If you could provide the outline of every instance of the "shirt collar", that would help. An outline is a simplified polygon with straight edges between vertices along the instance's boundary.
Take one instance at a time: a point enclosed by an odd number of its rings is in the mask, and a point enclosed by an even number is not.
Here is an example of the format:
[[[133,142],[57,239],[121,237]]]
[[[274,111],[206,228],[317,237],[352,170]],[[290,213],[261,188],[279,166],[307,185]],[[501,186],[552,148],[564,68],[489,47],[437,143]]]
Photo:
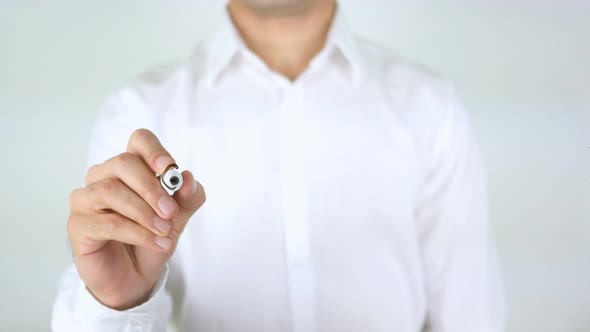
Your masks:
[[[351,80],[354,86],[358,83],[362,69],[363,63],[360,54],[356,38],[343,16],[341,6],[338,4],[327,39],[324,51],[334,49],[340,52],[348,66]]]
[[[226,9],[220,26],[214,35],[205,44],[205,52],[206,58],[204,72],[204,81],[207,86],[213,85],[217,79],[238,53],[246,51],[247,47],[241,38],[238,31],[233,24],[231,17],[227,9]],[[350,76],[353,85],[356,85],[360,76],[362,64],[358,47],[354,34],[350,30],[343,17],[341,7],[338,5],[336,9],[324,49],[320,53],[312,62],[310,66],[314,64],[313,61],[318,59],[321,53],[329,52],[335,49],[340,52],[343,57],[346,61],[349,68]]]

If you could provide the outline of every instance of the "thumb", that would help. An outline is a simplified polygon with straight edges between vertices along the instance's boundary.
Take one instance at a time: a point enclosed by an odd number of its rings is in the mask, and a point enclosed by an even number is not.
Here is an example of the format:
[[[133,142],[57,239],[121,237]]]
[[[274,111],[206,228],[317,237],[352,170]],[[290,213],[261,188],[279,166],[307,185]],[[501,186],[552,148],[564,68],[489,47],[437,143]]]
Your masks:
[[[160,253],[146,248],[136,247],[135,252],[137,256],[138,262],[142,265],[145,270],[160,270],[173,253],[180,237],[191,216],[202,206],[206,199],[205,192],[202,186],[195,180],[193,175],[188,171],[182,172],[184,186],[172,196],[177,202],[179,206],[179,210],[176,216],[172,219],[173,227],[170,236],[175,242],[173,248],[166,253]]]
[[[178,214],[173,218],[174,228],[173,237],[177,240],[183,231],[191,216],[203,205],[206,200],[206,196],[205,191],[201,184],[196,180],[190,171],[183,171],[182,173],[184,186],[173,195],[180,208]]]

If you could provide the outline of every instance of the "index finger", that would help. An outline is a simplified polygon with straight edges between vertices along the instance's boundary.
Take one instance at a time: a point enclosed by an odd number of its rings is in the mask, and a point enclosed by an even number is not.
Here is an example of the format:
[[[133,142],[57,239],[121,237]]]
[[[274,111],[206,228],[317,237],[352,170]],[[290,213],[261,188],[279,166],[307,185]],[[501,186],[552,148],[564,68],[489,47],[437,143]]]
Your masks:
[[[175,163],[175,161],[169,153],[162,145],[158,138],[150,131],[146,129],[139,129],[134,131],[129,140],[127,148],[127,152],[134,154],[141,158],[155,173],[162,174],[168,165]]]

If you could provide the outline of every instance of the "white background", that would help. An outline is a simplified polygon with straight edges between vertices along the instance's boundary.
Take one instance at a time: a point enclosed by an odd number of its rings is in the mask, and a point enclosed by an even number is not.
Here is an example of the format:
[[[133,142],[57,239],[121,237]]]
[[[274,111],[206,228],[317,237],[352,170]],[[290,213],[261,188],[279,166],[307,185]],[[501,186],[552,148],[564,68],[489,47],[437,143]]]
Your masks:
[[[346,17],[357,32],[428,66],[455,82],[469,107],[488,162],[493,226],[499,249],[507,294],[509,331],[590,331],[590,144],[590,4],[570,1],[457,1],[444,4],[432,1],[342,1]],[[0,0],[0,175],[4,181],[0,189],[0,288],[0,331],[48,331],[50,312],[59,275],[71,260],[66,233],[69,192],[82,182],[87,140],[97,110],[105,96],[151,66],[189,54],[195,42],[212,33],[220,17],[223,1],[158,1]]]

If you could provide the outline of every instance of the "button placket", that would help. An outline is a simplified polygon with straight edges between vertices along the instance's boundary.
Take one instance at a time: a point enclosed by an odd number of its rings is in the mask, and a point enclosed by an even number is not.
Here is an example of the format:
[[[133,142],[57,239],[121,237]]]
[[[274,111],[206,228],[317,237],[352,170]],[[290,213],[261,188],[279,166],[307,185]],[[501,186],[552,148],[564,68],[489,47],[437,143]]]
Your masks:
[[[289,281],[291,312],[293,323],[293,331],[314,331],[314,290],[313,273],[310,262],[309,238],[308,195],[305,141],[302,137],[305,133],[304,109],[301,105],[301,95],[298,87],[290,85],[283,89],[283,95],[279,117],[279,125],[281,200],[281,207],[283,219],[286,261]]]

